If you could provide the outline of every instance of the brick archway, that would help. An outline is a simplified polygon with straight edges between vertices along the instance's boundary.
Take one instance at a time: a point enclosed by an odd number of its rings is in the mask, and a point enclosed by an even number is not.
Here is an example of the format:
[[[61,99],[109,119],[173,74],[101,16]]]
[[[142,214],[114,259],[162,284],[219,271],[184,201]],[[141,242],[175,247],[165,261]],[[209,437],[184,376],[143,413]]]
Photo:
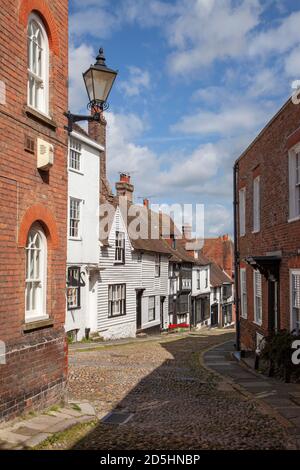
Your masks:
[[[25,213],[22,219],[19,230],[18,243],[19,247],[24,248],[26,247],[27,239],[29,231],[34,222],[38,222],[42,225],[46,233],[47,238],[52,248],[57,248],[59,244],[59,240],[56,222],[53,215],[51,211],[44,206],[38,204],[29,208]]]
[[[37,12],[42,18],[44,22],[48,36],[50,49],[52,50],[54,54],[59,55],[59,38],[56,23],[52,14],[45,0],[21,0],[19,12],[19,21],[26,29],[28,21],[28,18],[31,12]]]

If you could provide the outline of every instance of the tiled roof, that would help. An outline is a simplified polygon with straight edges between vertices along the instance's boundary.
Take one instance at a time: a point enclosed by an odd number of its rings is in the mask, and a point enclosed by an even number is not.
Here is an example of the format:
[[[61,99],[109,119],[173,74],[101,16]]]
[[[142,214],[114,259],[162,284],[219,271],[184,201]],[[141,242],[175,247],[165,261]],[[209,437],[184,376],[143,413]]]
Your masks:
[[[214,287],[218,287],[225,283],[233,283],[231,279],[216,263],[212,263],[210,269],[210,282],[213,288]]]

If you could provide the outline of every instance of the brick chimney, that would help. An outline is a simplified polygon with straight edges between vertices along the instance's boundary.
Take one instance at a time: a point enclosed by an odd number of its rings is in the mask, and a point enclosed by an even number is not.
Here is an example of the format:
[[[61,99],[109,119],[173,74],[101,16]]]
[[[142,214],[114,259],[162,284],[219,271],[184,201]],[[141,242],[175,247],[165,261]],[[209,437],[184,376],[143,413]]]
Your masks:
[[[123,173],[121,173],[119,182],[117,182],[115,186],[116,188],[117,196],[120,197],[120,196],[127,197],[128,201],[132,203],[133,201],[133,197],[134,187],[130,182],[130,175]]]
[[[192,225],[190,224],[184,224],[182,227],[182,232],[183,238],[185,238],[187,240],[191,240],[192,236]]]
[[[148,210],[149,208],[149,199],[145,198],[143,200],[143,204]]]
[[[106,168],[106,127],[107,123],[102,111],[100,111],[101,119],[100,117],[100,122],[94,121],[88,122],[88,133],[91,139],[95,140],[96,142],[104,147],[104,151],[100,154],[100,201],[103,202],[114,197],[107,177]],[[96,111],[92,111],[92,113]]]

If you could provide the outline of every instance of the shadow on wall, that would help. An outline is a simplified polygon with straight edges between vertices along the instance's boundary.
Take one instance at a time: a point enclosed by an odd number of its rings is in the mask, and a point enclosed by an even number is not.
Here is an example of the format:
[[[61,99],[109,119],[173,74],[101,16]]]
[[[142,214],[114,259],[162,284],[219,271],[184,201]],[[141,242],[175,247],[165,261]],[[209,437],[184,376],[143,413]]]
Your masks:
[[[249,420],[255,419],[253,405],[241,400],[235,392],[223,392],[218,390],[216,386],[218,379],[207,370],[199,366],[199,353],[209,347],[233,339],[232,333],[224,332],[218,336],[210,337],[199,334],[174,341],[161,342],[157,347],[162,347],[172,356],[139,382],[114,409],[105,423],[101,422],[87,435],[75,445],[73,449],[124,450],[139,449],[144,450],[193,449],[262,448],[264,431],[267,419],[263,417],[260,428],[255,425],[256,432],[251,434],[246,426]],[[252,443],[252,438],[257,444]]]

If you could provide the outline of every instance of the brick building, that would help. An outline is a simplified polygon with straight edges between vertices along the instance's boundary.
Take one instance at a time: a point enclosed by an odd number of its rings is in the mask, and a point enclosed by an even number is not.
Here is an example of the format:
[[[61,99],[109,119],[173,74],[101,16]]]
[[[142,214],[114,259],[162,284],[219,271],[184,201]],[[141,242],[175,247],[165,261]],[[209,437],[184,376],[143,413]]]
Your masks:
[[[66,278],[67,154],[67,135],[64,129],[65,121],[63,112],[67,110],[68,48],[68,0],[0,0],[0,209],[0,339],[6,345],[6,364],[0,366],[0,420],[7,419],[30,409],[40,408],[59,400],[63,397],[67,371],[67,350],[64,331]]]
[[[235,165],[235,208],[236,236],[236,264],[237,304],[240,320],[240,336],[242,349],[253,350],[258,346],[262,337],[283,329],[291,331],[298,328],[300,324],[300,119],[300,107],[288,100],[237,161]]]
[[[230,237],[226,234],[219,237],[213,238],[206,238],[203,245],[202,252],[208,259],[215,263],[223,270],[227,273],[230,278],[234,277],[233,276],[234,266],[234,250],[233,243]]]

